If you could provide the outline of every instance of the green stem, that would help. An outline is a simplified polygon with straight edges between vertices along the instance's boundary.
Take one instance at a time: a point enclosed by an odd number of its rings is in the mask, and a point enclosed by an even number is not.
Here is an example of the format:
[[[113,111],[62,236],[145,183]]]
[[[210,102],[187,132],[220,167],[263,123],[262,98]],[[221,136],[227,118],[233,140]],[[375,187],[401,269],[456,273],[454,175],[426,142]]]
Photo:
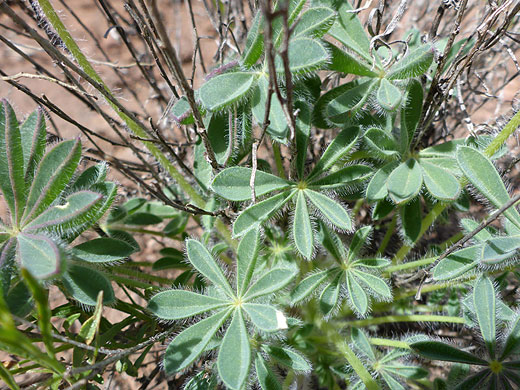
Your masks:
[[[147,282],[156,282],[162,284],[166,284],[171,285],[174,281],[173,279],[165,278],[138,271],[132,268],[130,268],[125,265],[113,268],[115,272],[118,273],[136,278],[137,280],[141,280]]]
[[[364,202],[364,198],[361,198],[357,200],[352,210],[352,215],[354,220],[358,220],[357,219],[356,217],[360,210]]]
[[[379,346],[386,346],[390,347],[406,349],[410,349],[410,347],[408,343],[401,341],[388,339],[380,338],[370,338],[369,340],[371,344]]]
[[[365,385],[367,390],[379,390],[380,388],[379,384],[374,379],[365,367],[361,361],[352,350],[343,336],[337,332],[337,330],[330,324],[324,321],[318,321],[320,329],[325,333],[326,337],[330,344],[335,346],[336,350],[344,357]]]
[[[437,260],[438,256],[434,256],[436,257],[433,257],[422,259],[415,261],[404,263],[392,266],[389,267],[385,269],[385,274],[390,274],[394,272],[399,271],[410,269],[419,268],[425,265],[427,265],[431,264]]]
[[[384,237],[378,250],[375,254],[383,254],[391,238],[394,233],[397,222],[397,213],[392,219],[389,225]]]
[[[464,318],[460,317],[447,316],[437,315],[389,315],[391,316],[377,317],[364,319],[351,321],[345,321],[340,323],[344,326],[355,327],[365,327],[374,325],[378,325],[387,323],[408,322],[438,322],[453,323],[464,324],[465,322]]]
[[[281,178],[286,179],[285,171],[284,170],[283,163],[281,155],[280,147],[279,143],[273,141],[272,145],[274,157],[278,174]]]

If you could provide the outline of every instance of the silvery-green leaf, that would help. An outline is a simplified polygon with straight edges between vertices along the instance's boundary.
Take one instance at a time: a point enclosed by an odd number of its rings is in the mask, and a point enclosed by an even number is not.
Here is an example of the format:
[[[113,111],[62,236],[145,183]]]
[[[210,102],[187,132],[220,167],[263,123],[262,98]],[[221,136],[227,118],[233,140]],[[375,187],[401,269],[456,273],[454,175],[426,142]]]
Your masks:
[[[327,119],[327,108],[330,102],[342,95],[348,91],[358,86],[359,84],[358,79],[350,82],[343,84],[326,92],[320,96],[316,103],[314,104],[314,108],[312,114],[312,122],[315,126],[321,128],[328,129],[336,126]]]
[[[103,292],[103,304],[111,304],[115,302],[115,295],[110,282],[106,276],[99,272],[91,268],[74,264],[68,266],[66,271],[62,277],[62,282],[66,289],[76,301],[89,306],[95,306],[97,302],[97,298],[101,289]]]
[[[34,177],[27,199],[27,206],[23,218],[23,222],[29,221],[49,207],[63,190],[70,180],[78,165],[81,154],[81,144],[79,139],[59,143],[46,153],[39,165]]]
[[[408,82],[403,98],[403,102],[400,114],[400,119],[401,131],[406,133],[407,135],[408,146],[413,139],[422,113],[423,97],[423,88],[421,84],[418,80],[413,79]]]
[[[205,108],[211,111],[220,110],[242,99],[249,93],[256,83],[257,77],[256,73],[252,72],[231,72],[215,76],[203,84],[199,91],[199,96],[202,103]]]
[[[234,294],[228,282],[221,269],[210,253],[203,244],[196,240],[192,239],[188,239],[186,242],[186,249],[187,257],[190,262],[199,272],[216,286],[223,290],[229,297],[233,298]]]
[[[520,236],[504,236],[502,237],[497,237],[491,238],[486,241],[483,246],[481,258],[482,263],[490,265],[493,264],[498,264],[511,257],[515,255],[515,253],[520,247]]]
[[[317,287],[326,280],[331,273],[327,270],[312,274],[303,279],[295,288],[291,293],[291,304],[295,304],[299,302],[311,294],[314,293]]]
[[[25,233],[21,233],[17,235],[18,246],[17,254],[22,267],[27,269],[34,277],[41,279],[57,276],[62,270],[62,253],[53,240],[45,236]]]
[[[271,103],[268,120],[269,120],[269,126],[266,131],[275,139],[284,143],[288,132],[288,126],[281,102],[280,101],[274,92],[271,97]],[[268,75],[266,74],[259,77],[258,82],[254,89],[251,104],[253,115],[257,123],[261,126],[264,124],[265,112],[268,95],[268,88],[269,84]]]
[[[277,291],[285,287],[291,282],[295,275],[294,269],[282,268],[273,268],[251,284],[250,288],[247,291],[244,296],[244,301],[249,302],[254,299]]]
[[[471,270],[479,264],[482,248],[481,244],[462,249],[449,255],[438,263],[433,270],[433,276],[434,280],[441,281],[450,280],[458,277]]]
[[[378,74],[373,70],[371,65],[365,60],[347,52],[330,43],[326,42],[326,46],[331,54],[331,60],[327,67],[328,69],[346,74],[353,74],[361,76],[377,77]]]
[[[361,330],[357,328],[351,328],[351,337],[354,344],[360,351],[372,361],[376,361],[376,357],[374,353],[373,349],[368,338],[365,333]]]
[[[375,80],[369,79],[352,88],[346,90],[346,91],[330,100],[325,110],[325,117],[332,123],[340,125],[346,123],[357,111],[363,107],[371,93],[376,87],[379,81]]]
[[[492,281],[487,276],[483,275],[474,283],[473,296],[473,301],[475,312],[481,333],[491,358],[494,358],[496,347],[496,299],[495,292]]]
[[[219,375],[225,385],[234,390],[241,390],[244,383],[248,377],[251,360],[251,348],[249,342],[249,336],[246,328],[241,310],[237,309],[234,313],[232,320],[225,334],[220,347],[217,362]]]
[[[392,200],[397,204],[405,203],[418,195],[421,189],[423,181],[422,169],[416,159],[410,158],[405,162],[400,164],[397,168],[392,171],[387,180],[387,190]]]
[[[356,277],[359,282],[364,285],[366,289],[370,290],[378,296],[388,299],[392,299],[392,293],[389,287],[383,279],[377,276],[371,274],[367,272],[363,272],[358,270],[351,271]]]
[[[164,357],[164,368],[167,375],[172,375],[185,368],[195,361],[195,360],[204,350],[204,349],[227,318],[231,314],[232,310],[222,310],[217,313],[189,327],[176,336],[174,340],[167,347]]]
[[[296,248],[301,255],[307,259],[311,259],[313,254],[314,242],[314,237],[313,233],[305,196],[304,191],[300,190],[298,192],[294,214],[293,228],[292,229],[293,238]]]
[[[360,130],[358,126],[354,126],[342,130],[333,140],[329,145],[312,171],[309,175],[307,179],[310,180],[316,176],[321,174],[328,170],[329,168],[348,153],[354,147],[358,140]]]
[[[352,188],[358,186],[373,175],[373,169],[365,165],[355,164],[353,165],[349,165],[334,172],[318,178],[316,177],[311,180],[308,186],[309,189],[330,190],[337,188]]]
[[[370,236],[372,232],[372,226],[364,226],[357,229],[351,241],[349,246],[348,257],[348,262],[352,262],[358,255],[363,247],[364,246],[369,244],[370,240]]]
[[[398,80],[411,78],[420,76],[424,74],[432,64],[434,56],[434,52],[431,44],[425,44],[411,51],[389,69],[386,77],[391,80]]]
[[[377,101],[381,106],[384,109],[388,111],[392,111],[396,110],[400,103],[402,98],[402,95],[399,89],[392,83],[385,78],[382,78],[377,92]]]
[[[377,128],[369,128],[365,133],[363,138],[365,143],[369,149],[371,154],[378,158],[389,160],[398,159],[400,156],[397,145],[394,138],[387,132],[381,129]]]
[[[285,316],[282,312],[276,309],[272,305],[249,303],[244,303],[242,306],[243,310],[247,313],[254,325],[261,330],[267,332],[272,332],[287,328],[287,324]]]
[[[111,262],[124,259],[126,258],[136,251],[134,247],[124,241],[108,237],[101,237],[79,244],[72,248],[72,254],[76,257],[84,261],[96,263]]]
[[[399,164],[397,161],[389,163],[385,165],[376,172],[369,183],[366,192],[366,197],[369,202],[373,202],[384,199],[388,195],[387,184],[387,180],[390,175]]]
[[[460,167],[473,186],[483,195],[497,208],[501,207],[510,200],[509,195],[501,178],[496,169],[489,159],[479,151],[473,148],[465,146],[460,146],[457,150],[457,159]],[[514,206],[507,209],[503,214],[513,223],[520,228],[520,215]]]
[[[229,112],[215,112],[207,115],[203,120],[206,129],[207,137],[213,151],[218,164],[225,165],[230,158],[233,150],[234,140],[230,139],[229,124]]]
[[[292,33],[292,37],[307,36],[315,38],[319,38],[327,32],[335,21],[336,14],[332,9],[325,7],[312,7],[305,11],[301,16]]]
[[[451,201],[455,200],[459,197],[461,188],[458,180],[448,171],[428,162],[426,159],[420,160],[420,165],[422,169],[424,183],[430,194],[434,197],[442,201]]]
[[[312,368],[305,358],[296,352],[288,348],[282,347],[278,347],[273,345],[269,345],[265,347],[266,353],[275,360],[275,361],[284,366],[300,372],[309,372]]]
[[[432,360],[437,360],[455,362],[473,365],[481,365],[486,366],[488,363],[484,360],[473,355],[467,352],[463,351],[444,343],[436,341],[421,341],[410,344],[412,350],[422,356]]]
[[[477,229],[480,224],[476,221],[466,218],[464,218],[460,220],[461,226],[464,230],[465,234],[470,234],[473,230]],[[473,236],[473,239],[479,242],[484,242],[487,240],[492,238],[493,236],[489,230],[485,228]]]
[[[233,201],[242,201],[251,199],[251,190],[250,181],[252,172],[252,168],[234,166],[219,172],[213,181],[212,186],[212,190],[220,196]],[[255,176],[255,192],[256,196],[261,196],[274,191],[289,188],[293,183],[257,169]]]
[[[263,30],[264,18],[262,12],[257,12],[249,29],[244,50],[242,54],[242,62],[245,66],[250,67],[256,64],[256,63],[261,56],[263,52]]]
[[[318,192],[308,189],[304,190],[305,195],[328,221],[338,228],[344,230],[352,230],[352,222],[350,217],[345,208],[330,198]]]
[[[23,150],[25,174],[25,179],[26,183],[30,183],[34,175],[34,172],[45,152],[46,140],[46,129],[45,120],[42,110],[36,110],[28,116],[26,120],[20,125],[21,141]]]
[[[253,205],[242,211],[233,224],[233,236],[240,236],[252,229],[256,228],[268,219],[288,202],[296,193],[296,191],[289,192],[287,191],[271,197]]]
[[[269,367],[261,355],[262,354],[257,354],[255,360],[255,365],[256,371],[260,385],[262,390],[282,390],[282,386],[279,382],[277,377]]]
[[[414,243],[420,236],[421,229],[422,223],[422,208],[420,199],[416,199],[412,201],[407,203],[400,208],[401,214],[401,220],[403,231],[405,237],[409,242]]]
[[[289,50],[288,54],[290,71],[293,75],[304,74],[316,70],[327,62],[329,58],[329,54],[323,45],[318,41],[310,38],[302,37],[298,37],[289,41]],[[285,70],[281,57],[277,56],[275,60],[275,64],[277,72],[283,73]]]
[[[11,212],[11,217],[14,225],[18,225],[21,219],[26,204],[25,171],[24,151],[22,145],[22,138],[18,122],[13,109],[6,100],[0,100],[0,186],[5,200]]]
[[[297,154],[296,159],[296,166],[299,178],[303,180],[307,161],[307,151],[309,139],[311,132],[311,113],[310,108],[313,107],[306,103],[298,102],[295,104],[299,110],[299,113],[296,119],[295,137]]]
[[[188,291],[180,290],[167,290],[159,293],[152,297],[149,302],[147,308],[156,316],[164,320],[174,320],[191,317],[195,315],[220,308],[229,305],[229,301],[211,297]]]
[[[516,316],[510,325],[505,342],[503,347],[501,356],[499,360],[502,361],[506,358],[513,354],[517,354],[520,344],[520,316],[516,315]]]
[[[320,296],[319,301],[319,305],[322,313],[326,316],[330,314],[338,303],[339,295],[341,286],[340,279],[343,274],[339,274],[334,280],[325,287]]]
[[[252,229],[243,236],[238,246],[237,253],[237,286],[238,294],[241,295],[249,285],[255,267],[260,246],[260,229]]]
[[[350,306],[354,309],[355,312],[364,317],[368,309],[368,298],[366,293],[354,277],[347,273],[346,279],[347,285],[347,289]]]

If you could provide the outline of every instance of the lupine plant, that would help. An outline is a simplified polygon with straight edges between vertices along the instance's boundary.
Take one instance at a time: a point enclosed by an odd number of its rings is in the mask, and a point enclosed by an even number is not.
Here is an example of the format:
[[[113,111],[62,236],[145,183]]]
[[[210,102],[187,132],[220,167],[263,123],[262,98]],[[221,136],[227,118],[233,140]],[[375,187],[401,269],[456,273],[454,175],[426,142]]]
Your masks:
[[[111,28],[100,35],[117,34],[118,43],[128,50],[135,63],[123,66],[109,57],[93,30],[64,2],[60,2],[94,42],[107,61],[95,60],[72,35],[50,0],[37,0],[15,6],[0,1],[0,11],[9,25],[0,24],[0,41],[33,65],[38,74],[7,75],[1,70],[2,81],[19,89],[41,106],[20,123],[7,99],[0,102],[0,188],[5,205],[0,224],[0,345],[0,376],[9,388],[94,389],[111,388],[113,378],[133,378],[143,390],[153,385],[188,390],[384,389],[397,390],[485,389],[504,390],[519,388],[520,320],[515,299],[519,283],[520,215],[517,209],[516,146],[508,140],[520,124],[520,112],[504,112],[504,117],[476,127],[470,116],[488,99],[498,99],[511,67],[519,68],[516,53],[519,3],[506,0],[473,5],[466,1],[406,2],[316,0],[202,1],[218,42],[213,66],[205,65],[204,36],[199,36],[196,2],[185,1],[195,37],[191,78],[187,76],[166,20],[168,14],[153,0],[125,1],[124,12],[107,0],[98,3]],[[67,91],[112,132],[108,135],[73,118],[44,95],[33,92],[19,78],[41,79]],[[32,39],[51,60],[45,67],[9,39],[11,33]],[[83,136],[67,140],[58,133],[55,115],[81,131]],[[102,69],[107,65],[124,89],[115,93]],[[134,80],[142,80],[150,89],[150,99],[143,100]],[[478,18],[478,28],[463,34],[460,27],[470,18]],[[111,152],[122,149],[132,152],[121,156]],[[420,7],[422,14],[404,14]]]

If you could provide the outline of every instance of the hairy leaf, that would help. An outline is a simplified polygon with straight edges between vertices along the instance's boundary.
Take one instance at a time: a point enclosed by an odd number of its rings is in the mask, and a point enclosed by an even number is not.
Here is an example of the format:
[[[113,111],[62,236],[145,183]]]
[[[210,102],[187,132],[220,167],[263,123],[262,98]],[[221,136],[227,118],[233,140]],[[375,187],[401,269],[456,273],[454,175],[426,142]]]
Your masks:
[[[257,75],[251,72],[231,72],[215,76],[202,85],[199,92],[200,99],[205,108],[211,111],[220,110],[236,102],[245,97],[256,83]]]
[[[422,169],[416,159],[410,158],[406,162],[399,165],[389,176],[387,180],[387,186],[388,192],[392,200],[397,204],[405,203],[418,195],[421,189],[423,181]]]
[[[298,192],[294,214],[293,229],[293,238],[296,248],[301,255],[307,259],[311,259],[313,254],[314,242],[314,238],[309,214],[305,195],[303,190],[298,191]]]
[[[148,309],[156,316],[165,320],[174,320],[191,317],[198,314],[217,309],[229,304],[229,302],[224,300],[188,291],[180,290],[167,290],[159,293],[152,297],[148,304]]]

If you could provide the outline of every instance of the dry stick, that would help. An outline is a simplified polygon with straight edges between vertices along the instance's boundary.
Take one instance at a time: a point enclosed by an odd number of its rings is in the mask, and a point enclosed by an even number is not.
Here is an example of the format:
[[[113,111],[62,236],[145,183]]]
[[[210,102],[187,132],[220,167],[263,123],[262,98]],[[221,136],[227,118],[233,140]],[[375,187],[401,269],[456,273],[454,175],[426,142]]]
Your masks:
[[[176,51],[171,43],[161,18],[160,12],[157,7],[156,0],[146,0],[146,5],[150,8],[152,20],[156,28],[157,33],[157,37],[161,42],[163,47],[161,52],[166,62],[170,66],[177,81],[181,87],[187,99],[194,116],[198,129],[195,129],[201,137],[206,148],[206,152],[210,163],[215,170],[219,170],[220,166],[217,161],[209,140],[208,135],[202,117],[195,100],[194,91],[189,84],[185,76],[179,59]]]
[[[478,227],[451,246],[430,266],[430,269],[442,260],[458,249],[462,248],[464,244],[472,238],[497,219],[502,214],[520,200],[520,193],[511,199],[495,212],[486,220],[480,223]],[[427,275],[431,272],[430,271],[426,271],[420,282],[415,298],[417,300],[421,300],[421,291]]]

